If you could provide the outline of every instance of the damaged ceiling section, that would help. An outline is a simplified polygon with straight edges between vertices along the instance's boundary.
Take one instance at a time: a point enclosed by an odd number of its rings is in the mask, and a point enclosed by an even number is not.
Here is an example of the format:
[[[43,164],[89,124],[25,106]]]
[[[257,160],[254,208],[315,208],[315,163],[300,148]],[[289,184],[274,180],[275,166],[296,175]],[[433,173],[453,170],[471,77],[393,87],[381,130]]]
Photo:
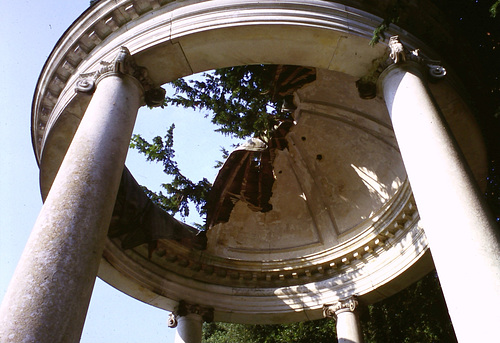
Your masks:
[[[295,124],[292,119],[283,121],[273,130],[267,143],[258,138],[253,138],[238,147],[231,153],[219,172],[209,196],[207,204],[207,230],[217,224],[228,222],[234,205],[239,201],[244,202],[253,212],[269,212],[272,208],[270,201],[275,178],[274,163],[277,151],[287,149],[288,145],[286,136]],[[294,92],[307,84],[313,82],[316,78],[316,70],[312,68],[282,65],[277,65],[272,89],[274,101],[283,103],[282,111],[286,111],[294,108],[292,101]]]

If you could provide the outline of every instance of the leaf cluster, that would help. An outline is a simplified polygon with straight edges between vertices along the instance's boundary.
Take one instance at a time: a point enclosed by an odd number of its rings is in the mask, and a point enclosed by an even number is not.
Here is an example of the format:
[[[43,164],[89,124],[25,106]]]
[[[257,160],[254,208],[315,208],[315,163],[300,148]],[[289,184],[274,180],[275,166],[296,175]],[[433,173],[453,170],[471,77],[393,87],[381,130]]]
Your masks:
[[[220,323],[205,323],[203,329],[203,343],[231,343],[235,342],[244,343],[256,342],[261,343],[313,343],[326,342],[331,343],[337,341],[336,335],[335,322],[330,320],[316,320],[311,321],[280,325],[275,324],[271,325],[251,325]]]
[[[492,17],[496,17],[498,11],[498,7],[500,7],[500,0],[497,0],[490,8],[490,13]]]
[[[147,161],[162,163],[164,173],[172,177],[172,181],[161,185],[166,192],[166,195],[162,192],[156,193],[144,187],[146,193],[154,203],[173,215],[178,213],[183,217],[189,216],[189,203],[192,202],[200,214],[204,214],[207,197],[212,185],[206,178],[195,183],[182,174],[175,159],[175,151],[173,148],[173,132],[176,125],[172,124],[163,138],[159,136],[154,137],[151,143],[147,141],[139,135],[136,134],[132,136],[130,147],[136,149],[146,156]]]
[[[444,342],[448,343],[457,342],[438,279],[437,274],[433,272],[414,284],[393,296],[367,307],[361,318],[366,343],[393,342],[409,343],[418,342]]]
[[[273,129],[288,115],[277,111],[279,103],[274,101],[270,90],[274,74],[274,66],[254,65],[218,69],[213,72],[203,74],[203,78],[192,80],[179,79],[171,83],[175,91],[173,96],[165,98],[163,105],[173,105],[205,111],[205,117],[210,116],[211,122],[217,126],[216,132],[239,138],[256,137],[267,140]],[[187,217],[189,213],[189,204],[193,203],[200,215],[206,215],[206,200],[212,185],[206,178],[195,183],[182,174],[175,159],[173,131],[176,125],[171,125],[164,137],[156,136],[149,142],[139,135],[133,135],[130,146],[146,156],[147,161],[161,163],[165,174],[172,177],[172,181],[161,185],[165,192],[156,193],[144,187],[147,195],[158,205],[172,215],[179,213],[182,217]],[[229,153],[226,149],[222,148],[223,159],[227,158]],[[223,162],[218,160],[216,167],[222,166]]]
[[[396,2],[388,8],[387,12],[387,16],[383,20],[381,24],[380,24],[374,29],[372,37],[369,43],[370,46],[373,46],[380,42],[380,40],[385,40],[386,36],[385,33],[389,28],[391,24],[396,24],[399,20],[400,13],[405,7],[402,0],[396,0]]]
[[[172,83],[176,93],[171,97],[166,97],[164,105],[173,105],[207,111],[205,117],[211,116],[211,122],[219,127],[214,131],[240,138],[256,137],[266,140],[274,127],[282,120],[286,118],[287,114],[278,111],[278,102],[274,101],[271,89],[274,73],[274,66],[264,65],[249,65],[218,69],[211,73],[203,73],[203,80],[192,80],[178,79]]]

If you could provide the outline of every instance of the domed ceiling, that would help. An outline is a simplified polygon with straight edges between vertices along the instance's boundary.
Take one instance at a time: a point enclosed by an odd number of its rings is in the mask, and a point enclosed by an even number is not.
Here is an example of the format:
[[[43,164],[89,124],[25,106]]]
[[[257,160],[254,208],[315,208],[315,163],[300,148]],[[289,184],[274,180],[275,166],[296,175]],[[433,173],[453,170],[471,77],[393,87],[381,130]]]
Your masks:
[[[33,103],[32,134],[35,153],[40,164],[40,182],[43,198],[47,195],[60,164],[90,100],[89,96],[74,92],[79,75],[96,71],[102,61],[111,61],[122,45],[128,48],[139,66],[146,68],[152,81],[158,85],[205,70],[245,64],[295,65],[315,69],[316,80],[304,85],[293,94],[293,119],[271,154],[255,154],[270,146],[257,147],[245,161],[266,171],[250,186],[241,184],[233,194],[230,179],[220,174],[221,194],[231,201],[224,216],[214,218],[206,236],[152,207],[140,226],[135,224],[133,212],[143,208],[145,194],[126,190],[138,187],[131,175],[125,171],[99,273],[100,277],[122,291],[147,303],[171,311],[181,301],[213,308],[216,321],[251,323],[278,323],[321,318],[323,305],[354,294],[367,303],[379,300],[407,286],[432,268],[426,240],[384,102],[379,96],[365,101],[358,96],[356,81],[374,71],[387,52],[385,43],[369,46],[373,31],[382,21],[369,1],[356,2],[356,7],[329,1],[177,1],[121,0],[99,2],[78,18],[56,45],[41,74]],[[451,77],[430,87],[476,175],[485,172],[484,149],[461,93],[460,83]],[[392,24],[386,35],[400,34],[409,49],[419,48],[431,56],[435,53],[414,35]],[[443,32],[440,22],[423,11],[426,21],[423,32]],[[228,164],[220,173],[241,170],[249,176],[242,167]],[[235,156],[252,150],[247,147],[235,152]]]

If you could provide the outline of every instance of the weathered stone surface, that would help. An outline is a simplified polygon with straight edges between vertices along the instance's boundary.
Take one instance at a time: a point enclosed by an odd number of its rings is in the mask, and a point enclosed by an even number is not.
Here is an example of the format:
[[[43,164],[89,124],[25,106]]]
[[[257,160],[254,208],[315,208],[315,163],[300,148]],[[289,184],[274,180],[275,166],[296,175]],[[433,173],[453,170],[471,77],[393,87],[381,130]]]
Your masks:
[[[500,307],[500,236],[497,226],[465,160],[442,114],[425,83],[425,77],[421,66],[415,63],[406,63],[389,67],[381,76],[381,85],[394,128],[412,187],[432,250],[433,257],[456,334],[460,342],[489,341],[496,335],[495,325],[500,321],[500,316],[496,310],[487,310],[480,316],[471,316],[461,305],[462,297],[473,289],[480,294],[489,294],[489,308],[494,309]],[[461,270],[472,270],[482,281],[478,282],[476,278],[464,277]],[[471,254],[455,254],[455,250],[466,248]],[[449,218],[445,213],[453,213]]]
[[[296,126],[287,137],[289,149],[279,152],[274,163],[278,172],[273,187],[272,212],[255,213],[237,204],[231,215],[238,214],[239,219],[224,229],[216,228],[209,234],[207,251],[196,251],[169,240],[158,240],[159,251],[149,259],[146,244],[124,252],[119,238],[107,241],[100,276],[117,287],[153,305],[172,310],[178,301],[189,296],[193,302],[214,307],[215,320],[239,322],[274,323],[321,318],[322,306],[354,293],[369,302],[387,296],[414,281],[432,266],[426,253],[427,242],[398,151],[388,114],[380,97],[363,102],[358,98],[355,82],[377,67],[376,62],[386,54],[385,42],[372,48],[368,45],[372,32],[384,15],[380,1],[357,1],[350,6],[329,1],[245,1],[157,1],[154,10],[150,1],[103,1],[79,18],[56,47],[41,75],[33,107],[33,142],[41,167],[41,187],[45,195],[52,183],[61,161],[88,103],[88,97],[73,92],[77,74],[93,71],[122,45],[127,46],[140,64],[150,70],[152,81],[158,85],[195,72],[221,67],[254,63],[293,64],[316,68],[321,75],[317,86],[305,87],[296,93]],[[466,106],[454,106],[461,97],[456,83],[450,79],[431,88],[442,104],[445,117],[460,117],[452,127],[453,131],[472,132]],[[413,25],[416,31],[437,47],[436,41],[443,41],[443,54],[453,43],[434,31],[444,32],[432,5],[425,1],[425,6],[414,9],[425,26]],[[461,145],[478,147],[468,152],[468,159],[480,176],[486,164],[478,131],[473,134],[460,134]],[[407,44],[424,52],[433,50],[400,27],[391,24],[391,33],[399,33]],[[417,20],[405,17],[401,25]],[[120,18],[111,16],[116,11],[123,14]]]
[[[124,75],[111,75],[101,80],[68,150],[43,206],[0,309],[0,341],[5,342],[77,342],[80,337],[92,291],[104,247],[108,227],[137,111],[141,103],[142,88],[136,80]]]

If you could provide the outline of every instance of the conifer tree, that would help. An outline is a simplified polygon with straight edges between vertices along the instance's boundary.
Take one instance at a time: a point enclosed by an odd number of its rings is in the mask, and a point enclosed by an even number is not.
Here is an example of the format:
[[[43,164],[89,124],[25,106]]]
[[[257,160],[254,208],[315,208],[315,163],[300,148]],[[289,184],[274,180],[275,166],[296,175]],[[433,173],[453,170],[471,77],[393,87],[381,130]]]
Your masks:
[[[201,110],[218,127],[217,132],[241,138],[258,137],[265,141],[276,124],[288,118],[288,114],[280,111],[281,101],[274,99],[272,88],[274,66],[256,65],[219,69],[211,73],[206,73],[203,80],[190,82],[180,79],[173,83],[176,93],[165,99],[165,107],[174,105]],[[500,37],[497,11],[500,7],[500,0],[481,1],[471,0],[464,1],[436,0],[436,4],[444,9],[462,34],[462,39],[474,43],[482,64],[488,66],[488,72],[485,76],[485,104],[480,104],[482,109],[479,121],[485,133],[491,163],[486,196],[499,222],[500,220],[500,136],[498,132],[500,115]],[[381,302],[369,306],[361,316],[366,343],[393,342],[456,342],[436,273],[432,273],[405,290]],[[195,183],[183,175],[175,161],[175,152],[173,148],[174,126],[172,125],[165,135],[156,137],[150,143],[137,135],[132,138],[131,146],[145,155],[147,160],[162,163],[165,173],[173,177],[173,181],[162,185],[166,193],[156,193],[146,190],[150,198],[172,214],[179,213],[184,216],[189,214],[188,203],[193,203],[202,214],[211,185],[206,178]],[[335,342],[335,325],[330,319],[297,324],[256,326],[214,323],[204,325],[204,343],[237,342],[287,342],[308,343]],[[374,34],[374,41],[384,39],[384,31],[392,24],[397,23],[398,11],[403,11],[408,0],[394,0],[394,10]]]

